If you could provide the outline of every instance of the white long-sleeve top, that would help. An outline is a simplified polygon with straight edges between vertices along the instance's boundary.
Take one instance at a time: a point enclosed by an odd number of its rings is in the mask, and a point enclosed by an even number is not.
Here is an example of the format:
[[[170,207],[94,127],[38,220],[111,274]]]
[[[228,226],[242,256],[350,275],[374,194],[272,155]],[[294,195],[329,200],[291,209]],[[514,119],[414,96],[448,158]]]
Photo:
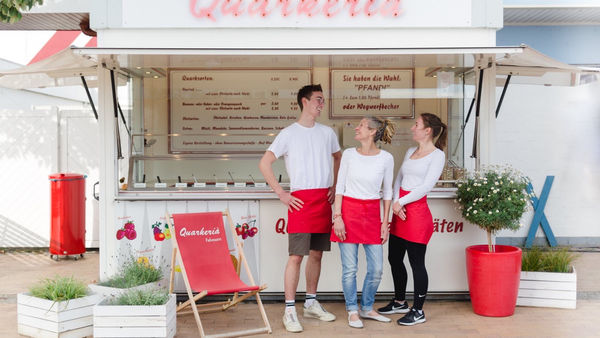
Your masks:
[[[354,148],[344,150],[341,161],[336,188],[336,194],[340,194],[349,197],[359,199],[379,199],[382,197],[379,191],[383,191],[382,195],[384,200],[391,200],[393,191],[392,189],[394,162],[393,156],[388,151],[380,150],[379,154],[370,156],[362,155]]]
[[[399,201],[402,206],[418,200],[425,196],[435,185],[439,179],[445,164],[445,153],[437,148],[431,153],[424,157],[417,159],[410,159],[410,156],[416,151],[417,147],[412,147],[407,150],[401,167],[394,183],[394,199],[393,203]],[[399,198],[399,193],[401,186],[404,191],[409,191],[411,192],[401,198]]]

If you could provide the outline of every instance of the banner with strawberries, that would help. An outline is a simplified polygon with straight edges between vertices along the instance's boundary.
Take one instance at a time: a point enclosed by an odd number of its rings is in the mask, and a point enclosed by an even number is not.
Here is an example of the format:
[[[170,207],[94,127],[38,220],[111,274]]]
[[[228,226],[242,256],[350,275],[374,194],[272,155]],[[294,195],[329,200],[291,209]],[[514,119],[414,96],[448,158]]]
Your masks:
[[[260,230],[259,217],[259,205],[257,201],[117,201],[116,206],[116,216],[112,240],[116,243],[108,248],[114,248],[114,252],[108,255],[110,261],[100,269],[106,268],[107,276],[115,275],[121,265],[132,258],[145,260],[154,266],[163,270],[164,275],[168,276],[170,269],[172,250],[172,233],[164,214],[218,211],[229,210],[233,220],[234,233],[227,231],[228,244],[232,255],[237,256],[237,252],[234,240],[232,236],[236,236],[244,242],[244,251],[251,270],[258,284],[260,280],[258,263]],[[185,292],[185,287],[180,274],[176,274],[175,285],[175,291]],[[250,282],[242,268],[241,277],[245,282]],[[224,217],[225,228],[229,231],[229,225]]]

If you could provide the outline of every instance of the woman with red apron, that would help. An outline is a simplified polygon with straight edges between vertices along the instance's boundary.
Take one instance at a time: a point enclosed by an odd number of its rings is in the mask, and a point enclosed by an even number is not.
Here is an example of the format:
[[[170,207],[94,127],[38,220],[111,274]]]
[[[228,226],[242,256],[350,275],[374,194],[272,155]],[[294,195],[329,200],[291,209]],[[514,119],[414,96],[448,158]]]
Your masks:
[[[390,121],[372,117],[365,117],[355,129],[355,139],[361,143],[360,148],[349,148],[343,153],[336,187],[334,225],[331,235],[331,241],[339,244],[343,271],[342,282],[349,324],[352,328],[362,328],[363,324],[360,317],[385,322],[391,322],[389,318],[382,316],[373,310],[374,298],[381,279],[383,263],[383,253],[382,244],[388,240],[388,217],[392,198],[393,156],[388,152],[377,148],[376,142],[381,141],[390,143],[395,129]],[[367,272],[363,285],[360,312],[358,307],[356,277],[359,244],[362,244],[367,258]],[[380,207],[380,191],[383,190],[384,208],[382,223]]]
[[[417,142],[419,146],[410,148],[405,155],[403,163],[398,173],[394,186],[393,218],[390,228],[390,236],[388,258],[391,266],[395,291],[395,296],[388,305],[377,310],[382,314],[405,313],[405,316],[396,321],[400,325],[413,325],[425,322],[425,315],[422,309],[428,289],[428,278],[425,266],[425,254],[427,245],[433,233],[433,223],[432,216],[427,203],[427,194],[436,184],[442,172],[445,162],[445,155],[443,151],[447,137],[447,128],[436,115],[425,113],[419,117],[411,128],[413,140]],[[410,309],[405,299],[407,279],[407,272],[404,262],[404,257],[407,252],[414,279],[414,303]],[[437,141],[433,142],[436,137]]]

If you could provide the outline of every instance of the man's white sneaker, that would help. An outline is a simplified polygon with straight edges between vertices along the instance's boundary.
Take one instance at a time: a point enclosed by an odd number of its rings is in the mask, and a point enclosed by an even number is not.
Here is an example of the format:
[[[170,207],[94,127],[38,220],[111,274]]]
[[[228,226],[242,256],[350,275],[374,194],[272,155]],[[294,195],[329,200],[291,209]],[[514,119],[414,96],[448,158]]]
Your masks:
[[[315,300],[308,308],[306,307],[303,308],[304,312],[304,317],[315,318],[316,318],[322,321],[334,321],[337,317],[331,313],[327,312],[317,300]]]
[[[283,316],[283,323],[287,331],[292,332],[302,332],[303,328],[298,320],[296,312],[291,312],[285,311],[285,312]]]

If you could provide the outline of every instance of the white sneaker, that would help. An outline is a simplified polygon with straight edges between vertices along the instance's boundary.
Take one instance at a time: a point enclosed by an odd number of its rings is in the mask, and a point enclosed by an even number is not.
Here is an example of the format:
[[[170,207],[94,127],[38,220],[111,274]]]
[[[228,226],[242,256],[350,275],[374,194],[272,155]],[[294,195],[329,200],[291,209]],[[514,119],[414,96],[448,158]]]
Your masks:
[[[292,312],[285,311],[283,317],[283,323],[287,331],[292,332],[302,332],[303,328],[300,323],[298,319],[296,311]]]
[[[322,305],[316,300],[307,308],[308,307],[303,307],[304,311],[304,317],[315,318],[316,318],[322,321],[334,321],[337,317],[331,313],[330,313],[324,309]]]
[[[356,314],[358,315],[357,311],[349,311],[348,314],[348,323],[350,327],[355,328],[362,328],[364,327],[362,322],[360,319],[356,320],[351,320],[351,316],[354,314]]]
[[[373,315],[369,314],[369,311],[364,311],[362,309],[359,313],[360,317],[363,318],[375,320],[381,322],[391,322],[391,319],[387,317],[383,316],[379,314]]]

